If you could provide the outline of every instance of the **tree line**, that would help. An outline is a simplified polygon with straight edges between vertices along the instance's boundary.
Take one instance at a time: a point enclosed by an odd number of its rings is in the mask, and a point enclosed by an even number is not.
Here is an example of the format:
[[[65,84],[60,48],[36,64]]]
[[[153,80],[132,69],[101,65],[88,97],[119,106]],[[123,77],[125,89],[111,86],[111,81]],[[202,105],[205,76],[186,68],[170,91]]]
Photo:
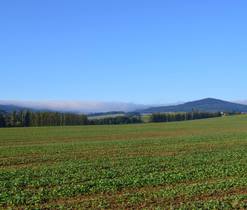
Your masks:
[[[82,114],[67,113],[53,112],[34,112],[27,110],[25,111],[18,111],[8,112],[0,111],[0,127],[28,127],[51,126],[55,126],[78,125],[92,125],[115,124],[122,124],[141,123],[142,121],[140,116],[128,115],[124,116],[110,117],[103,118],[89,119],[86,115]]]
[[[206,112],[186,112],[182,113],[155,113],[151,115],[150,122],[165,122],[182,121],[191,120],[200,119],[217,117],[221,117],[223,115],[219,112],[214,113]]]
[[[32,127],[41,126],[57,126],[76,125],[83,125],[87,124],[88,120],[86,115],[82,115],[70,113],[48,112],[41,112],[21,111],[15,111],[11,112],[0,112],[0,127],[29,127],[34,126]]]
[[[115,117],[111,117],[101,118],[89,120],[89,124],[93,125],[97,125],[112,124],[128,124],[141,123],[143,122],[141,118],[141,116],[117,116]]]
[[[143,123],[142,118],[139,113],[130,113],[126,115],[113,117],[109,117],[89,119],[86,115],[82,114],[67,113],[53,112],[34,112],[27,110],[25,111],[18,111],[8,112],[0,111],[0,127],[27,127],[50,126],[55,126],[78,125],[100,125],[109,124],[107,125],[114,124],[126,124]],[[189,112],[185,113],[155,113],[150,116],[149,122],[165,122],[180,121],[200,119],[216,117],[223,116],[220,112],[215,113],[201,112]]]

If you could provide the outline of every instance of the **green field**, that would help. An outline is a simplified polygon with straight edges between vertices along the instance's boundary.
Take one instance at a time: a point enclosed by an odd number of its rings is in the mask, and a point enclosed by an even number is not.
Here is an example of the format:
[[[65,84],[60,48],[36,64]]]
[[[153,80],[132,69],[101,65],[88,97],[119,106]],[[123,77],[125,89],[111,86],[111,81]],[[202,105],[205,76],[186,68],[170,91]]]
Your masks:
[[[214,209],[247,209],[247,115],[237,116],[192,121],[154,124],[150,123],[133,125],[54,127],[28,128],[10,128],[0,129],[0,208],[4,209],[8,207],[21,209],[25,208],[82,209],[138,209],[143,208],[150,209]]]

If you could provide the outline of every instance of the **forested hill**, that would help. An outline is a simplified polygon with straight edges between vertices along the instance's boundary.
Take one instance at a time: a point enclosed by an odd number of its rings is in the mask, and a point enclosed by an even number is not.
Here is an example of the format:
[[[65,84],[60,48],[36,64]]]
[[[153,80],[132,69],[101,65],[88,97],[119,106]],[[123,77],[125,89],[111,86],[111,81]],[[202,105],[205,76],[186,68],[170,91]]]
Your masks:
[[[146,113],[170,112],[190,112],[194,111],[205,112],[247,112],[247,105],[239,104],[221,100],[211,98],[207,98],[205,99],[189,102],[182,104],[170,106],[165,106],[153,107],[141,110],[137,110],[136,112],[145,114]],[[51,110],[39,109],[35,109],[28,107],[23,107],[16,105],[1,105],[0,103],[0,112],[7,112],[7,113],[15,111],[20,112],[18,111],[23,111],[27,110],[35,112],[38,111],[38,112],[43,111],[47,111],[49,112]],[[124,114],[124,112],[110,112],[106,113],[95,113],[88,116],[95,116],[106,115],[119,113]]]
[[[26,109],[28,109],[23,107],[12,105],[0,105],[0,111],[5,112],[6,112],[21,111]]]
[[[205,112],[247,112],[247,105],[244,105],[230,102],[211,98],[207,98],[205,99],[199,100],[177,105],[169,106],[152,107],[147,109],[141,110],[139,111],[142,113],[149,113],[168,112],[190,112],[194,110],[196,111]]]

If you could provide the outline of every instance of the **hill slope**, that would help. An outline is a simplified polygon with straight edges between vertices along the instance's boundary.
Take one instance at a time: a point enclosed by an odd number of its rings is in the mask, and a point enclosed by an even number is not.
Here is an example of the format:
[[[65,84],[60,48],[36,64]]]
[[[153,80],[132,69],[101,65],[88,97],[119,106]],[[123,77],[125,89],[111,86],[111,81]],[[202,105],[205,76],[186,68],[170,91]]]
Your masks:
[[[27,109],[27,108],[22,107],[13,105],[0,105],[0,111],[6,112],[19,111]]]
[[[201,111],[206,112],[247,112],[247,105],[244,105],[225,101],[211,98],[208,98],[200,100],[184,103],[184,104],[169,106],[152,107],[144,110],[139,111],[142,113],[146,113],[165,112],[190,112],[193,110]]]

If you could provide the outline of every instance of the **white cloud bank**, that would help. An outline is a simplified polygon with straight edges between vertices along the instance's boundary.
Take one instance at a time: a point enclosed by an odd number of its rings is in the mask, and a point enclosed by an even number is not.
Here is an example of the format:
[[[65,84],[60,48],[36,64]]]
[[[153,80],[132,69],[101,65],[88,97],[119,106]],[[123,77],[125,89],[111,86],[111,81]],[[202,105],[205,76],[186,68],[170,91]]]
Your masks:
[[[242,104],[244,105],[247,105],[247,100],[238,100],[233,102],[237,103]]]
[[[36,109],[45,109],[53,111],[64,111],[68,112],[89,113],[102,112],[117,111],[134,111],[139,109],[143,109],[148,107],[150,106],[131,103],[115,102],[110,102],[88,101],[28,101],[8,100],[0,100],[0,104],[3,105],[12,105]]]

